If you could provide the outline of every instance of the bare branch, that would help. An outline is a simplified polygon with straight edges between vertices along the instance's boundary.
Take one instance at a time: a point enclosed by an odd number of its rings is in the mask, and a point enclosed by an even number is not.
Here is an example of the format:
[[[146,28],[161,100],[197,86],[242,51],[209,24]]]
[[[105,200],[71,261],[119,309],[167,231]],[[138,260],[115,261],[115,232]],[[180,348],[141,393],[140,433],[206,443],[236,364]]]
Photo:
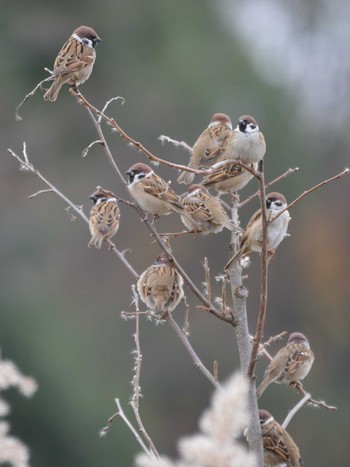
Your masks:
[[[16,121],[22,121],[23,119],[19,114],[19,112],[20,108],[24,105],[27,100],[36,93],[39,88],[43,89],[42,88],[42,86],[45,82],[52,81],[54,78],[51,76],[50,76],[45,79],[39,82],[32,91],[28,93],[20,103],[21,104],[18,104],[15,110],[15,115]],[[47,71],[49,70],[45,68],[46,72]]]
[[[209,301],[210,299],[211,301],[211,289],[210,272],[208,260],[207,256],[206,258],[205,256],[204,261],[205,277],[205,281],[206,295]]]
[[[184,314],[184,323],[182,329],[183,334],[187,337],[189,334],[189,304],[188,304],[186,296],[184,295],[183,299],[184,307],[185,307]]]
[[[176,333],[190,355],[195,367],[199,369],[199,370],[211,383],[216,389],[222,389],[222,387],[215,378],[204,365],[199,358],[195,352],[189,341],[169,312],[164,318],[170,325]]]
[[[282,340],[283,338],[287,333],[287,331],[284,331],[279,334],[275,336],[270,337],[265,343],[260,343],[259,347],[258,356],[262,355],[263,354],[269,358],[271,361],[272,359],[272,358],[268,352],[266,351],[266,347],[269,347],[270,345],[278,340]],[[253,341],[253,336],[251,336],[251,341]]]
[[[285,172],[265,185],[265,190],[271,186],[279,181],[284,179],[291,174],[296,172],[299,171],[299,170],[298,166],[294,168],[290,168]],[[253,194],[247,198],[243,201],[238,204],[240,208],[249,203],[249,202],[260,194],[260,189]]]
[[[51,189],[47,189],[39,190],[38,192],[31,194],[33,195],[28,196],[28,199],[31,199],[41,194],[46,193],[52,193],[54,192],[53,189],[49,188]]]
[[[120,96],[115,96],[117,97],[113,97],[107,101],[102,110],[102,113],[106,113],[105,112],[110,104],[115,101],[121,100],[121,105],[124,105],[126,101],[125,98],[124,98]],[[102,118],[100,115],[98,119],[99,120],[97,120],[100,125],[101,123]]]
[[[311,397],[311,394],[305,393],[304,397],[297,403],[293,409],[289,411],[288,415],[284,421],[282,425],[283,429],[286,429],[292,419],[295,415],[308,401]]]
[[[21,166],[24,166],[26,170],[32,172],[37,176],[58,196],[74,211],[79,215],[81,219],[88,223],[89,223],[89,220],[83,211],[82,207],[76,205],[59,190],[40,173],[33,165],[29,160],[26,151],[26,147],[24,142],[23,154],[23,158],[17,155],[12,149],[8,149],[11,155],[19,162]],[[112,251],[123,263],[128,269],[134,277],[138,278],[138,274],[132,267],[129,262],[125,259],[124,254],[119,251],[115,246],[114,243],[109,240],[108,242],[110,251]]]
[[[91,143],[82,151],[81,156],[81,157],[85,158],[87,155],[89,151],[94,145],[99,144],[103,144],[103,141],[101,140],[96,140]]]
[[[162,144],[167,143],[165,142],[173,144],[175,147],[179,147],[185,150],[191,154],[192,154],[192,150],[194,149],[190,146],[184,141],[178,141],[167,136],[163,135],[162,134],[159,138]]]
[[[295,205],[300,201],[306,196],[317,189],[331,182],[339,179],[350,172],[348,167],[341,172],[334,176],[328,179],[323,181],[311,188],[305,191],[286,207],[286,208],[281,211],[274,217],[269,221],[269,223],[273,222],[276,219],[286,211]]]
[[[138,296],[136,292],[135,285],[132,285],[132,290],[133,300],[135,305],[136,313],[135,318],[136,328],[134,336],[136,348],[136,355],[135,360],[136,364],[133,379],[133,393],[131,401],[131,405],[133,409],[136,420],[140,431],[144,437],[148,445],[150,450],[156,458],[160,458],[158,452],[151,438],[148,434],[144,426],[139,413],[140,384],[141,369],[142,363],[142,356],[140,344],[140,335],[139,331],[140,327],[139,321],[139,307]]]

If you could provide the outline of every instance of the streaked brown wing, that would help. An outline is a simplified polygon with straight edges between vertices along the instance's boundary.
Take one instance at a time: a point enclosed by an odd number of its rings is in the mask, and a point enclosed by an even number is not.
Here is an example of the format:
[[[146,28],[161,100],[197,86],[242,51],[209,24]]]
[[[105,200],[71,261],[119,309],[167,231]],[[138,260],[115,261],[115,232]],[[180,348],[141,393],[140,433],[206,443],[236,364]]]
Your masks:
[[[195,196],[185,200],[183,204],[187,213],[196,220],[202,223],[212,221],[213,217],[209,209],[205,205],[203,201],[199,198]]]
[[[163,179],[155,175],[151,178],[147,178],[143,180],[143,188],[145,192],[162,200],[169,203],[174,205],[182,209],[182,206],[180,202],[179,198],[176,194]]]
[[[54,70],[53,74],[57,76],[58,75],[63,76],[66,74],[74,73],[80,70],[93,63],[95,59],[95,51],[75,39],[70,38],[64,45],[61,50],[56,59],[54,66]]]
[[[289,451],[282,438],[267,435],[263,437],[263,445],[265,450],[269,451],[274,454],[282,461],[286,463],[290,464],[291,460]]]
[[[289,357],[287,361],[285,371],[288,375],[292,376],[300,366],[304,364],[310,358],[309,353],[305,350],[306,349],[301,347],[292,354]]]

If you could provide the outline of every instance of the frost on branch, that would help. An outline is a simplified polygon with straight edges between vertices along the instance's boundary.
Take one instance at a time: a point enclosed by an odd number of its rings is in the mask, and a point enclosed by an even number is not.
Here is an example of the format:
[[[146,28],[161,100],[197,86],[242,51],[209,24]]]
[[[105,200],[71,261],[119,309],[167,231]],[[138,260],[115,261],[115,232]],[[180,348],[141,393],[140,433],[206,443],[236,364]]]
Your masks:
[[[184,438],[179,441],[180,460],[173,462],[166,458],[155,460],[144,454],[139,455],[136,460],[136,466],[142,467],[256,467],[257,463],[255,458],[238,439],[242,434],[248,423],[248,414],[247,403],[248,383],[241,374],[236,374],[226,384],[223,389],[215,392],[212,399],[211,407],[205,411],[200,420],[200,433]]]

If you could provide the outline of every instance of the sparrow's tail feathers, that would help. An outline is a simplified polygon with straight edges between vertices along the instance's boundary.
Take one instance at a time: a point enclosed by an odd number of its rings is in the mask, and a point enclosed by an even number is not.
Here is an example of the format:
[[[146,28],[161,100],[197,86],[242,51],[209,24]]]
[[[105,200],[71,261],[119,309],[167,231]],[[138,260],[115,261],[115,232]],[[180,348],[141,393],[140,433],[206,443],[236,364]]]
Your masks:
[[[101,236],[93,236],[88,244],[89,249],[90,248],[94,247],[98,249],[101,249],[104,238]]]
[[[239,251],[229,260],[225,266],[224,270],[226,271],[230,269],[235,262],[239,260],[242,255],[241,252],[241,250],[237,250]]]
[[[56,101],[57,98],[60,90],[65,81],[59,77],[55,79],[55,80],[51,86],[47,91],[44,96],[44,100],[48,100],[48,101],[52,102]]]
[[[177,180],[179,184],[180,183],[188,185],[189,184],[193,181],[194,177],[195,174],[191,172],[183,171],[182,172],[178,178]],[[189,168],[196,168],[191,160],[190,161],[188,165]]]
[[[231,231],[237,231],[237,228],[234,223],[229,220],[225,220],[223,223],[224,227],[225,227]]]
[[[264,379],[258,388],[256,394],[257,394],[257,398],[260,398],[268,386],[269,385],[269,381],[266,380],[268,379]]]

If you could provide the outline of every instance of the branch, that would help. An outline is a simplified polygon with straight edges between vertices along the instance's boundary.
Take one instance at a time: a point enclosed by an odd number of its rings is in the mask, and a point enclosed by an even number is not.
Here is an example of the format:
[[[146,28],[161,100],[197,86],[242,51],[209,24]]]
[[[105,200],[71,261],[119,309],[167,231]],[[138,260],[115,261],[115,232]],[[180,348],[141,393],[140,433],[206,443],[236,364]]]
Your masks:
[[[171,138],[167,136],[163,135],[161,135],[158,139],[160,140],[163,145],[166,142],[173,144],[176,147],[180,147],[185,150],[192,154],[192,152],[193,148],[190,146],[184,141],[178,141]]]
[[[117,399],[116,397],[115,402],[118,408],[118,412],[108,419],[108,425],[102,428],[100,432],[100,436],[103,437],[107,434],[113,422],[117,416],[120,416],[124,422],[128,427],[145,453],[150,456],[154,458],[155,458],[154,454],[148,449],[141,438],[136,430],[126,416],[121,406],[120,402],[118,398]]]
[[[15,115],[16,121],[22,121],[23,119],[19,114],[19,112],[20,108],[24,105],[27,100],[36,93],[39,88],[42,88],[43,83],[50,81],[52,81],[54,78],[51,76],[50,76],[45,79],[39,82],[32,91],[28,93],[20,103],[21,104],[18,104],[15,110]],[[50,71],[48,70],[45,68],[46,71]]]
[[[170,325],[176,333],[190,355],[195,367],[199,369],[199,370],[211,383],[216,389],[222,389],[222,387],[215,377],[214,377],[204,365],[199,358],[192,347],[189,341],[169,312],[164,318]]]
[[[295,171],[299,171],[299,167],[294,167],[296,168],[290,168],[285,172],[265,185],[265,190],[271,186],[279,181],[284,179],[291,174],[297,172]],[[259,190],[247,198],[243,201],[239,203],[239,208],[240,208],[249,203],[249,202],[260,194],[260,190]]]
[[[298,203],[302,199],[309,194],[319,188],[335,180],[337,180],[349,173],[349,168],[346,168],[341,172],[334,176],[328,179],[321,182],[308,190],[305,191],[292,202],[284,209],[281,211],[274,217],[269,221],[269,223],[273,222],[276,219],[286,211]]]
[[[23,158],[17,155],[12,149],[7,149],[13,157],[19,161],[20,166],[33,173],[41,179],[46,185],[50,187],[50,191],[54,192],[58,196],[72,209],[80,216],[80,218],[88,224],[89,220],[85,214],[82,208],[76,205],[59,190],[40,173],[29,160],[26,151],[26,145],[27,144],[23,143]],[[110,239],[108,242],[110,249],[123,263],[134,277],[138,279],[138,274],[132,267],[128,261],[125,258],[124,254],[117,249],[114,244]],[[39,192],[31,196],[33,197],[41,192]],[[45,190],[40,191],[44,192]]]
[[[132,383],[133,385],[133,393],[131,403],[134,412],[135,418],[138,424],[140,432],[142,433],[147,442],[149,447],[155,458],[159,458],[158,452],[151,438],[148,434],[144,426],[139,413],[140,384],[140,380],[142,361],[142,356],[140,344],[139,323],[139,311],[138,296],[135,289],[135,285],[132,285],[132,289],[133,299],[135,305],[136,313],[135,315],[136,329],[134,336],[136,348],[136,355],[135,359],[136,365]]]
[[[50,193],[55,192],[50,188],[48,189],[39,190],[38,192],[31,194],[33,195],[28,196],[28,199],[31,199],[41,194],[46,193]]]
[[[266,315],[267,297],[268,264],[267,226],[266,203],[265,183],[264,181],[263,160],[260,163],[262,168],[259,179],[262,222],[263,231],[262,240],[261,271],[260,301],[258,318],[256,330],[253,342],[249,365],[247,374],[249,379],[253,378],[260,344],[262,339],[264,328]]]

